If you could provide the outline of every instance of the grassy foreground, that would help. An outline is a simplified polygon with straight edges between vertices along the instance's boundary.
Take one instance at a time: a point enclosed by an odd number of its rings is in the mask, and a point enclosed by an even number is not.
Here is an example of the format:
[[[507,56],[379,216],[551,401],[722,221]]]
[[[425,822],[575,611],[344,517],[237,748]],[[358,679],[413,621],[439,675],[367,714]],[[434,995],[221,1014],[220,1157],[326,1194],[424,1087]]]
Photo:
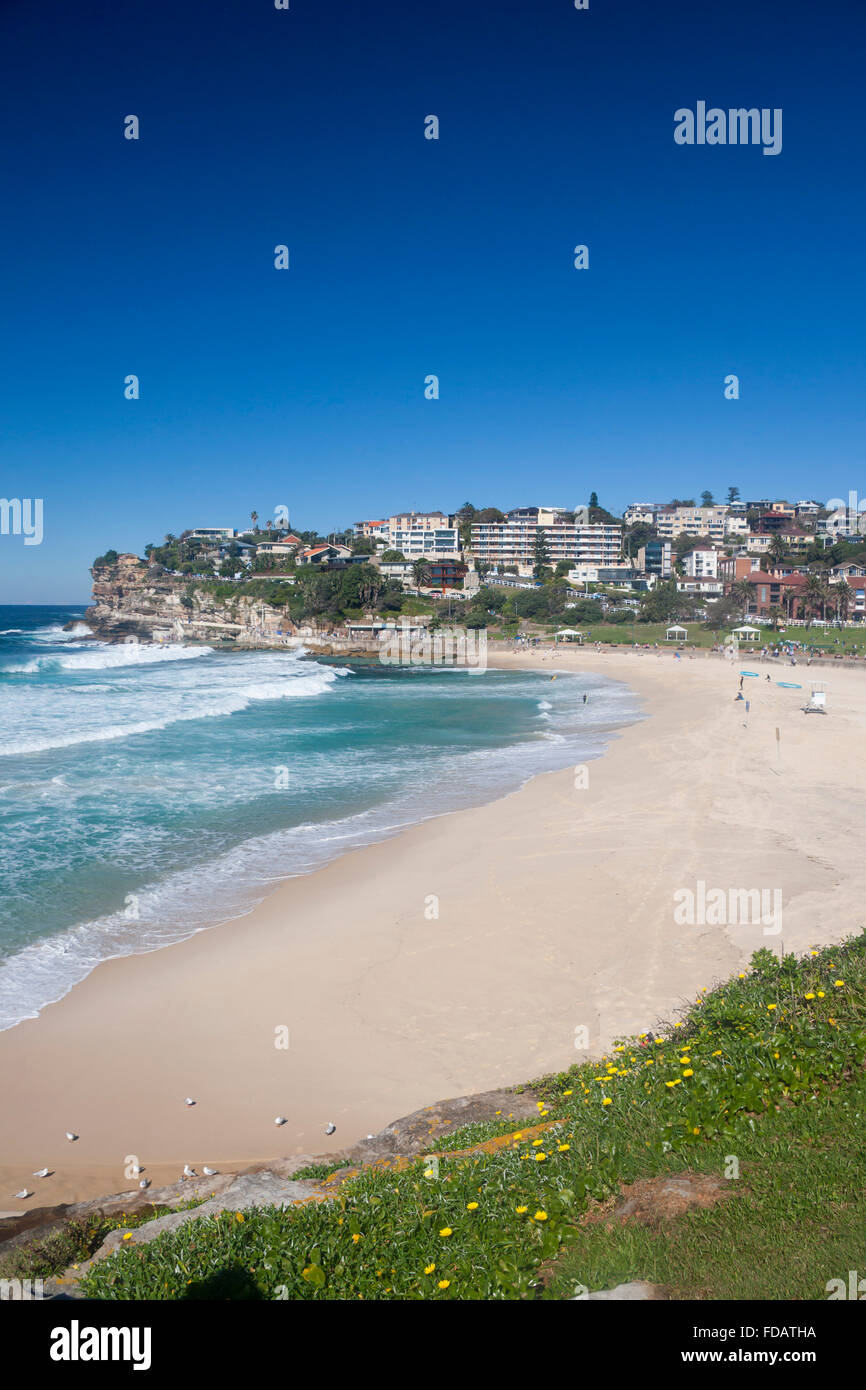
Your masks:
[[[112,1299],[481,1299],[538,1296],[542,1266],[548,1279],[545,1296],[572,1297],[576,1283],[598,1289],[635,1276],[667,1283],[674,1297],[827,1298],[826,1281],[866,1267],[866,1161],[859,1150],[866,1096],[866,933],[840,946],[780,959],[761,949],[743,975],[701,995],[680,1021],[659,1032],[618,1043],[609,1056],[543,1080],[537,1125],[517,1129],[507,1115],[465,1129],[437,1144],[439,1156],[369,1169],[335,1189],[334,1201],[203,1217],[142,1247],[131,1245],[93,1267],[81,1286],[89,1297]],[[629,1223],[615,1228],[581,1219],[628,1181],[687,1170],[730,1176],[731,1156],[739,1162],[739,1183],[719,1206],[678,1218],[661,1232]]]

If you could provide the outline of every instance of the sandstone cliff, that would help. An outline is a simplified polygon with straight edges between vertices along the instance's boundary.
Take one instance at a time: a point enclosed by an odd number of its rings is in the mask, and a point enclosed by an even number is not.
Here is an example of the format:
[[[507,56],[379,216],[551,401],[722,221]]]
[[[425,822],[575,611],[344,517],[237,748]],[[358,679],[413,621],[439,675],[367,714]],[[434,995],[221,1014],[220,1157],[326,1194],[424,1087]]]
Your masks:
[[[191,584],[187,578],[172,575],[132,554],[121,554],[114,563],[92,568],[94,605],[87,610],[85,620],[98,638],[111,641],[127,640],[209,642],[220,641],[255,642],[261,634],[274,639],[281,633],[294,638],[297,630],[285,610],[239,594],[223,600]]]

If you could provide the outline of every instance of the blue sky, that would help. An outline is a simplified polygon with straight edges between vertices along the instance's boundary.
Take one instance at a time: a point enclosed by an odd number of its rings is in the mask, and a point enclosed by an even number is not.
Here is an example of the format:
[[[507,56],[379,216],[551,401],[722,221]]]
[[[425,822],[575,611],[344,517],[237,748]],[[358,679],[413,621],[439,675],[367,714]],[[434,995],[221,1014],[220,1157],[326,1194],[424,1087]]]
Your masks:
[[[866,490],[864,352],[862,13],[852,1],[732,0],[716,7],[596,0],[579,12],[569,0],[398,0],[293,0],[287,13],[265,0],[36,6],[4,0],[0,13],[0,176],[3,194],[0,497],[44,498],[43,545],[0,535],[0,602],[76,602],[88,597],[91,558],[108,547],[133,550],[189,525],[239,524],[286,504],[296,527],[326,529],[403,508],[582,503],[593,489],[614,510],[632,500],[740,488],[743,495],[836,497]],[[674,110],[698,102],[783,109],[783,152],[770,158],[754,147],[680,147],[673,142]],[[590,270],[573,269],[573,246],[590,246]],[[123,139],[125,115],[140,116],[141,140]],[[274,246],[290,246],[291,270],[274,270]],[[126,374],[140,376],[141,399],[124,400]],[[740,376],[740,400],[724,400],[726,374]],[[439,115],[440,140],[424,140],[426,115]],[[424,399],[424,378],[439,375],[440,400]]]

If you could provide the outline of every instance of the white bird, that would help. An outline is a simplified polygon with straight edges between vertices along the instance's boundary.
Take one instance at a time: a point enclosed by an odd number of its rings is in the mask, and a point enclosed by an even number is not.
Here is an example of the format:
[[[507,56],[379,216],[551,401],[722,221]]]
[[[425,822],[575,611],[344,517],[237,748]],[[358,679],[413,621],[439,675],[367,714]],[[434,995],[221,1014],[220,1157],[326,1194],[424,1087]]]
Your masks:
[[[34,1172],[32,1176],[43,1179],[49,1176],[50,1170],[46,1167]]]
[[[184,1099],[184,1104],[188,1107],[194,1106],[197,1102],[193,1099],[188,1097]]]
[[[365,1137],[369,1140],[373,1140],[374,1136],[373,1134],[369,1134]]]
[[[145,1178],[139,1182],[139,1188],[143,1190],[147,1189],[150,1185],[150,1180]]]
[[[187,1164],[184,1167],[183,1171],[183,1175],[188,1178],[193,1177],[197,1177],[196,1171]]]
[[[329,1122],[325,1129],[325,1134],[330,1135],[334,1133],[337,1127],[332,1123],[334,1122]]]
[[[287,1121],[286,1117],[276,1117],[274,1121],[275,1125],[280,1126],[284,1125]]]
[[[15,1200],[23,1200],[28,1198],[34,1194],[25,1188],[13,1195]]]
[[[143,1170],[140,1165],[132,1165],[132,1171],[134,1176],[138,1176]]]
[[[218,1170],[216,1170],[207,1166],[203,1166],[203,1174],[206,1176],[212,1176],[217,1174]]]
[[[70,1142],[75,1142],[80,1137],[76,1134],[69,1131],[66,1132],[66,1139]]]

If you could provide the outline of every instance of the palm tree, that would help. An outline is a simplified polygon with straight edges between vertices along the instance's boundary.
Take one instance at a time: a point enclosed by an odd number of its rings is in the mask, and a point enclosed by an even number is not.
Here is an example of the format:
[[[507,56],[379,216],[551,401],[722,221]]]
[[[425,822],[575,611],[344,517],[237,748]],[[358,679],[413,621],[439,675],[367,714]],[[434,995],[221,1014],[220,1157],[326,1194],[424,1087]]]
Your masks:
[[[829,597],[826,584],[820,576],[814,573],[809,575],[807,582],[802,591],[804,609],[805,613],[814,613],[819,610],[824,618],[826,614],[826,607]]]
[[[253,529],[257,530],[258,515],[257,511],[253,510],[250,514],[250,518],[253,524]]]
[[[772,630],[776,631],[778,627],[778,621],[783,615],[783,609],[778,605],[772,605],[767,612],[771,620]]]
[[[843,622],[847,618],[851,601],[851,591],[846,578],[842,582],[832,586],[832,600],[837,618]]]
[[[767,552],[768,559],[772,564],[777,565],[783,560],[786,554],[786,548],[783,541],[779,535],[774,535],[771,540]]]
[[[731,594],[742,607],[742,618],[745,619],[748,615],[748,608],[753,596],[753,586],[749,580],[745,579],[737,580],[732,586]]]
[[[412,569],[413,580],[417,588],[429,585],[431,578],[431,573],[428,561],[423,556],[413,562]]]

